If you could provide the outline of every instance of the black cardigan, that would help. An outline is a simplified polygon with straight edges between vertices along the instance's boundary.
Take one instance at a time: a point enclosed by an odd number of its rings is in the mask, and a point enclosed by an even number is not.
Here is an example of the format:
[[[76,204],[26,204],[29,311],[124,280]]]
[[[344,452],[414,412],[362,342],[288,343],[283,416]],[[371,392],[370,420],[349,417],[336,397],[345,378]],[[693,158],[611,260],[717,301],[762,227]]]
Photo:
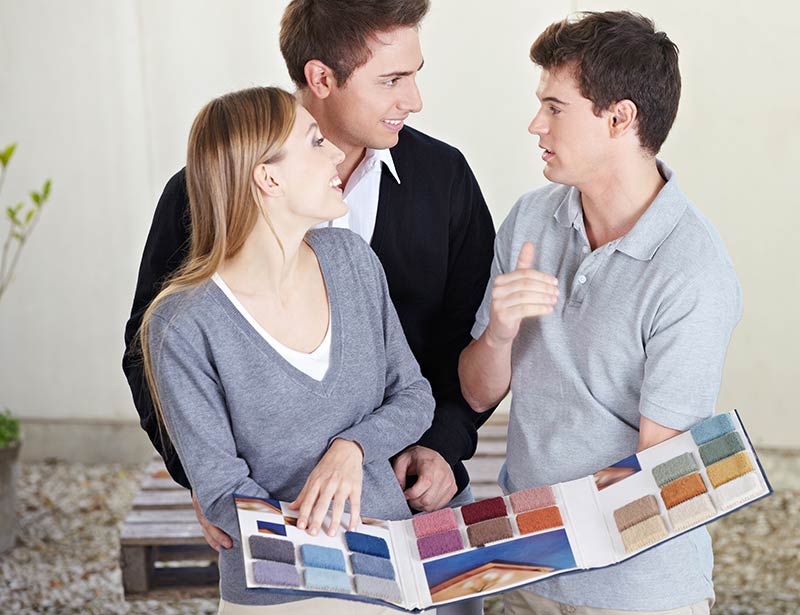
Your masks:
[[[382,170],[377,217],[371,244],[384,267],[391,296],[411,349],[419,363],[423,374],[430,382],[436,402],[434,422],[418,443],[439,452],[454,470],[459,492],[470,482],[462,461],[473,456],[477,442],[477,429],[492,413],[476,414],[461,395],[457,371],[458,356],[470,340],[470,329],[488,281],[495,233],[492,219],[475,178],[462,154],[457,149],[406,126],[391,152],[400,181],[399,185],[387,168]],[[187,254],[190,237],[189,209],[184,169],[169,179],[157,206],[142,258],[132,310],[125,331],[126,352],[122,362],[142,426],[165,461],[169,473],[181,485],[191,488],[179,459],[166,434],[161,432],[145,380],[141,357],[135,339],[145,310],[157,293],[166,277],[177,269]]]

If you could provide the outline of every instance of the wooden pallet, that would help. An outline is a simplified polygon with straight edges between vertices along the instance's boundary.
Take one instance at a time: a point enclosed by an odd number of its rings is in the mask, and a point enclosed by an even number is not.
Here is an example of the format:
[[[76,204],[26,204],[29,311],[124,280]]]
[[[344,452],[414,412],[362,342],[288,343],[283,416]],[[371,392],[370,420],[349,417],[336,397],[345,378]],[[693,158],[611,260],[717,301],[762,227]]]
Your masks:
[[[175,599],[206,596],[213,597],[218,596],[218,580],[217,553],[207,545],[194,512],[189,492],[171,479],[160,457],[156,457],[147,467],[139,491],[134,498],[131,510],[124,521],[120,537],[121,548],[120,559],[125,599]]]
[[[120,539],[121,546],[120,561],[125,598],[129,600],[140,599],[177,599],[218,596],[218,580],[217,553],[207,545],[194,512],[189,492],[171,479],[160,457],[155,457],[148,466],[138,492],[122,527]],[[507,415],[494,416],[480,429],[478,446],[474,458],[466,462],[472,481],[472,489],[476,500],[501,495],[496,479],[505,456],[507,423]]]

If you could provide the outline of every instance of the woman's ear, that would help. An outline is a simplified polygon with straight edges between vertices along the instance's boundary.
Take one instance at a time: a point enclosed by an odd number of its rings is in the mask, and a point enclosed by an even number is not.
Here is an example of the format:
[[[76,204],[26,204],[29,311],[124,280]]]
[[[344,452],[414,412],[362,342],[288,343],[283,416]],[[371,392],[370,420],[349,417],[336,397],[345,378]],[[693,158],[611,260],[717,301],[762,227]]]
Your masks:
[[[264,194],[273,198],[283,196],[284,192],[275,174],[276,170],[274,166],[266,163],[261,163],[256,166],[253,172],[253,180],[260,191]]]

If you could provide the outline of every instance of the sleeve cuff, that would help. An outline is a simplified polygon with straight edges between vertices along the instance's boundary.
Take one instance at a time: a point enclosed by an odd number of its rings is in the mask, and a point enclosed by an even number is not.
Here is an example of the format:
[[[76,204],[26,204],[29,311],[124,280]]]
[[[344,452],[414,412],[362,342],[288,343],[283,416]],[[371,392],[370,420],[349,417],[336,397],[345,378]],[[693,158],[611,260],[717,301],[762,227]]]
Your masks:
[[[484,322],[476,319],[476,320],[471,330],[471,334],[472,338],[476,340],[480,338],[488,326],[488,322]]]
[[[337,439],[342,439],[352,441],[360,447],[363,453],[363,464],[365,465],[381,458],[388,459],[391,454],[382,455],[380,443],[375,438],[371,438],[366,434],[370,429],[361,422],[333,436],[328,443],[328,448]]]
[[[690,408],[685,408],[678,410],[671,408],[666,408],[646,399],[642,399],[640,403],[640,414],[660,425],[672,429],[682,431],[686,431],[690,429],[713,414],[713,408],[708,412],[699,413]]]

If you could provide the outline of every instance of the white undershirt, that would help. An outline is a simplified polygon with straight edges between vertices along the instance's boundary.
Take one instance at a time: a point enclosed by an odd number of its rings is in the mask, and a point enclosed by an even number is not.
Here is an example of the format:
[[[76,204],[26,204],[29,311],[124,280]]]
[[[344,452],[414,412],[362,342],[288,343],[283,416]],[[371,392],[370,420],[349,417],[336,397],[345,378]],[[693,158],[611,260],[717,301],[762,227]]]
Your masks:
[[[331,343],[331,320],[329,311],[329,324],[325,337],[319,346],[312,353],[305,353],[286,346],[270,335],[252,316],[237,298],[218,273],[214,273],[212,279],[249,323],[270,345],[278,353],[291,365],[319,382],[324,378],[329,366]]]
[[[367,148],[364,157],[353,172],[344,189],[343,198],[349,209],[348,213],[341,217],[318,225],[317,228],[331,227],[340,228],[348,228],[362,237],[366,242],[370,244],[374,231],[377,214],[382,167],[385,164],[399,185],[400,181],[389,149],[377,150]]]

